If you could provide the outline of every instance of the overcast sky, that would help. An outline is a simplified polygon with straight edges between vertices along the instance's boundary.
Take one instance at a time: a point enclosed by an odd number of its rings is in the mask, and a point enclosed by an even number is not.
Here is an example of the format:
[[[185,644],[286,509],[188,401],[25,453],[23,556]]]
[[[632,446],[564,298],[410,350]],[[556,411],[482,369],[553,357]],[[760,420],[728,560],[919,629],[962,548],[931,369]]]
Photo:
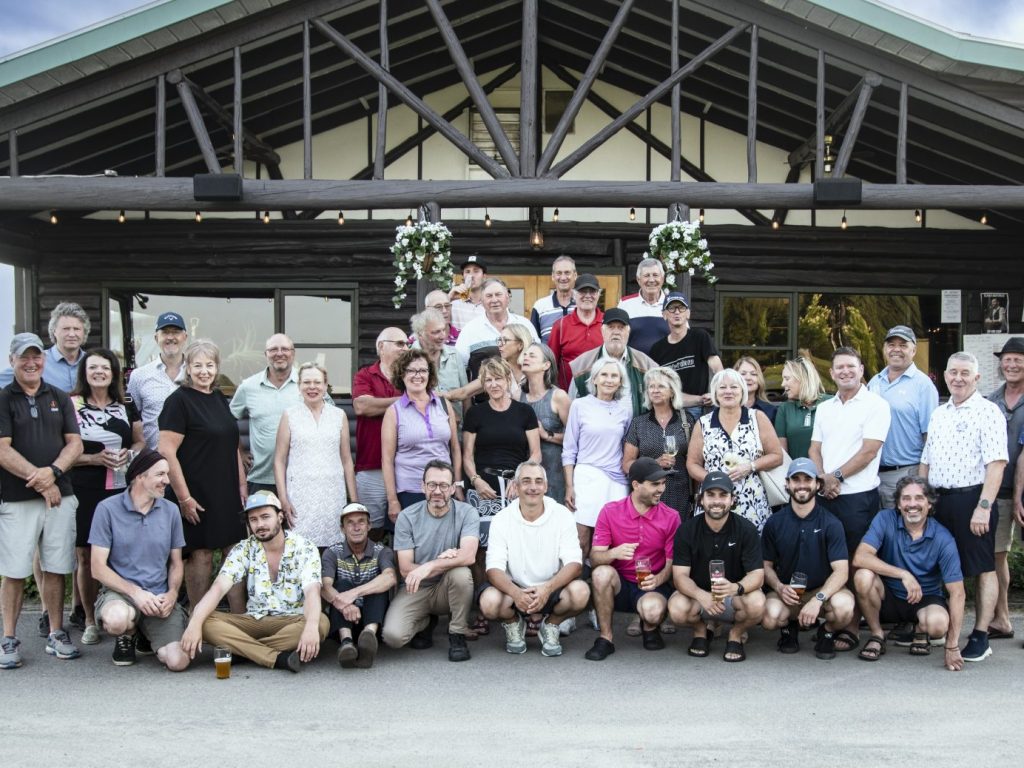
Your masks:
[[[0,57],[83,28],[133,9],[154,3],[140,0],[0,0]],[[1024,44],[1024,0],[887,0],[887,4],[960,32],[996,39],[1007,40]]]

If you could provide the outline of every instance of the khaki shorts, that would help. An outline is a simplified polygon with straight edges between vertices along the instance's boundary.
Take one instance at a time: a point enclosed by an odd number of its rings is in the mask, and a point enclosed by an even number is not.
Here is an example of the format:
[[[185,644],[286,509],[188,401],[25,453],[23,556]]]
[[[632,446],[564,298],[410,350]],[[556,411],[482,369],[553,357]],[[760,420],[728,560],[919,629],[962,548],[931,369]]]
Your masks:
[[[174,608],[167,618],[145,616],[126,595],[102,586],[95,603],[95,613],[99,627],[103,630],[102,609],[113,602],[122,602],[128,605],[132,612],[132,621],[150,642],[153,649],[158,650],[167,645],[180,641],[187,624],[186,616],[183,609],[179,603],[175,603]]]
[[[995,553],[1001,553],[1008,552],[1012,545],[1015,522],[1013,510],[1014,504],[1012,497],[997,496],[998,520],[995,536]]]
[[[0,502],[0,575],[15,579],[23,579],[32,574],[33,557],[38,547],[42,571],[47,573],[66,574],[74,571],[77,498],[73,495],[63,496],[58,507],[49,508],[42,498],[23,501]]]

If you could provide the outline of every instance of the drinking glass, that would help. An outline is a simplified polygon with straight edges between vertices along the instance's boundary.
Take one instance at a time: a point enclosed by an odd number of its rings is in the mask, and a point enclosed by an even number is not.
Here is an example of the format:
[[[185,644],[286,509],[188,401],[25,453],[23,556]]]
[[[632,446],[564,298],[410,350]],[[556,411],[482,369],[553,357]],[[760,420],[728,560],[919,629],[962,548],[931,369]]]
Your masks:
[[[798,597],[802,597],[806,589],[807,583],[807,575],[802,572],[794,572],[792,575],[789,586],[797,593]]]
[[[725,578],[724,565],[724,561],[720,560],[711,560],[709,564],[709,573],[712,585]],[[724,595],[720,595],[713,593],[713,597],[716,602],[724,602]]]
[[[232,657],[231,651],[227,648],[222,646],[216,646],[214,653],[214,657],[217,680],[230,678]]]
[[[637,582],[637,586],[641,586],[644,580],[651,575],[652,568],[650,558],[643,557],[635,559],[635,569]]]

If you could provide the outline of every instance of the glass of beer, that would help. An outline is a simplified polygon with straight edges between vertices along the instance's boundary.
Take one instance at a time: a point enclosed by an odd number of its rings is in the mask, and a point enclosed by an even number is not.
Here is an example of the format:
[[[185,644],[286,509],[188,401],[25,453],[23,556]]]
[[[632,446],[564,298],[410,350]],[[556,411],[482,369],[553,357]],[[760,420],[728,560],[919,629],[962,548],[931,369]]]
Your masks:
[[[231,651],[227,648],[222,646],[216,646],[214,653],[214,659],[217,679],[226,679],[230,678],[232,657]]]
[[[635,561],[635,568],[637,585],[642,587],[644,580],[651,575],[652,568],[650,558],[643,557],[645,558],[637,558]]]
[[[725,579],[724,561],[720,560],[711,560],[709,564],[709,574],[712,585]],[[715,602],[724,602],[724,595],[720,595],[712,592]]]
[[[807,575],[802,572],[794,572],[792,575],[789,586],[796,592],[798,597],[802,598],[806,589],[807,583]]]

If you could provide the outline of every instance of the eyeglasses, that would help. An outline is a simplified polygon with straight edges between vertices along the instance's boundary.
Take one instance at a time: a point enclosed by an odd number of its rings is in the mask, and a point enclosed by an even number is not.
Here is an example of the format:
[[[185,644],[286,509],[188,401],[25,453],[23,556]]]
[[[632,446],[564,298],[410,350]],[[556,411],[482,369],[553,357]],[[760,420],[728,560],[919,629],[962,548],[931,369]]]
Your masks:
[[[496,340],[496,345],[500,347],[510,343],[514,343],[518,342],[518,339],[512,338],[498,337]]]
[[[452,303],[448,302],[449,303],[441,303],[432,305],[429,307],[440,311],[449,310],[452,308]]]
[[[32,419],[38,419],[39,413],[36,403],[36,399],[34,396],[26,395],[27,400],[30,406],[30,414]]]
[[[409,368],[404,372],[408,376],[414,376],[423,377],[429,375],[429,369],[423,368]]]
[[[449,491],[453,487],[451,483],[428,482],[424,483],[426,489],[429,491],[439,490],[443,492]]]
[[[265,351],[266,353],[275,354],[285,353],[294,351],[294,347],[275,347],[271,348],[267,348]]]
[[[390,340],[384,339],[382,343],[388,343],[396,345],[399,348],[405,348],[409,346],[408,341],[404,339],[402,340]]]
[[[677,304],[673,304],[664,310],[669,313],[680,313],[688,311],[688,307],[681,305]]]

